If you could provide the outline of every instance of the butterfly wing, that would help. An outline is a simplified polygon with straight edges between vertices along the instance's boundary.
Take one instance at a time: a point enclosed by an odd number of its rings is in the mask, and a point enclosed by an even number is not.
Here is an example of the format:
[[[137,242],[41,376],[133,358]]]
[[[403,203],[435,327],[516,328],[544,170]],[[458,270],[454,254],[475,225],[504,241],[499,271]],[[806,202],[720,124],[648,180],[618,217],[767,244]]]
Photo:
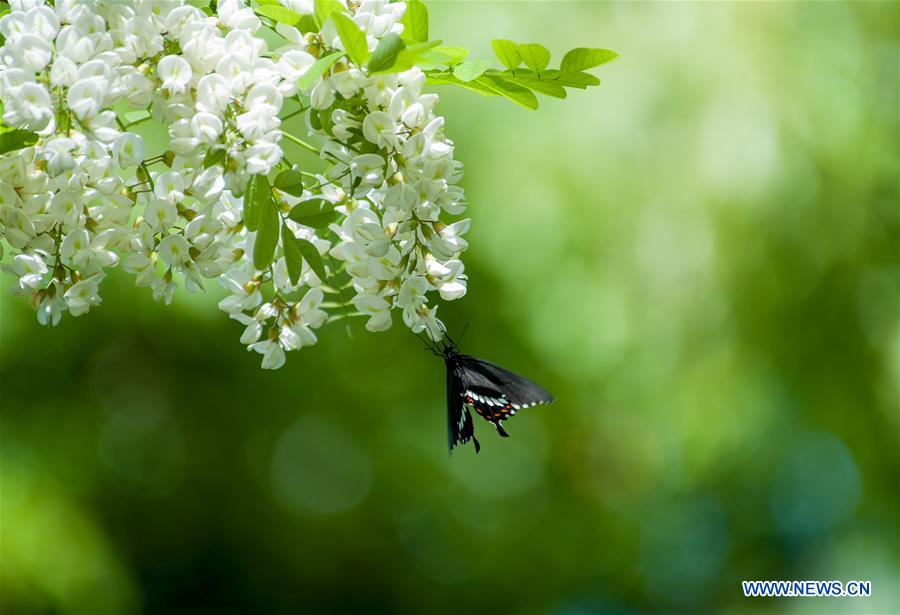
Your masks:
[[[553,396],[541,386],[504,368],[483,360],[471,356],[459,355],[458,360],[461,371],[462,393],[467,404],[471,405],[482,417],[494,424],[502,437],[508,435],[499,423],[507,419],[521,409],[541,404],[548,404],[555,400]]]
[[[462,378],[462,368],[458,361],[449,359],[445,361],[447,376],[447,405],[449,449],[452,451],[455,446],[467,443],[470,439],[474,442],[476,453],[480,451],[480,444],[474,436],[474,426],[471,414],[464,398],[465,389]]]

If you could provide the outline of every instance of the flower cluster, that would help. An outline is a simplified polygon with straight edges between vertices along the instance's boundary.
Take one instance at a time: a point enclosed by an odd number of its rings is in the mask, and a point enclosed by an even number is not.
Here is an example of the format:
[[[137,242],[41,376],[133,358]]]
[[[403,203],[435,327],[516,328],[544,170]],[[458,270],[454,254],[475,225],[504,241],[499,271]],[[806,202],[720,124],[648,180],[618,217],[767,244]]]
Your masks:
[[[11,0],[11,11],[0,19],[0,99],[4,132],[33,132],[34,142],[0,155],[0,236],[7,246],[4,269],[15,277],[13,292],[30,295],[41,324],[57,324],[65,311],[78,317],[100,303],[100,284],[109,269],[119,264],[158,299],[169,303],[180,282],[189,293],[204,289],[204,279],[217,279],[228,292],[218,307],[245,326],[241,342],[263,355],[263,368],[278,368],[286,352],[317,342],[313,330],[334,319],[362,314],[370,331],[390,328],[393,310],[399,310],[407,327],[437,339],[443,335],[430,294],[452,301],[466,293],[466,280],[460,255],[469,221],[442,221],[462,213],[465,203],[451,141],[444,136],[444,120],[433,112],[438,96],[423,91],[426,75],[417,67],[382,73],[353,60],[337,22],[347,20],[363,37],[368,57],[386,37],[402,35],[405,4],[371,0],[331,4],[334,14],[316,15],[316,29],[270,22],[240,0],[219,0],[214,11],[185,4],[179,0],[110,2]],[[319,153],[320,168],[305,171],[287,161],[283,144],[287,139]],[[301,114],[317,147],[283,129],[285,117]],[[304,0],[282,0],[282,10],[311,22],[315,5]],[[164,125],[168,137],[158,154],[150,155],[146,127]],[[260,28],[267,28],[282,43],[269,46]]]

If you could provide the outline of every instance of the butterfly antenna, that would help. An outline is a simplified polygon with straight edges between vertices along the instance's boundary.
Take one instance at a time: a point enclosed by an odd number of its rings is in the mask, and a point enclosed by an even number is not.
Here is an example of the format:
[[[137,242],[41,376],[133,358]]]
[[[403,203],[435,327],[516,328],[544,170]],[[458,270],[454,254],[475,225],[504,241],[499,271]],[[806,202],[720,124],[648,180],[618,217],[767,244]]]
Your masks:
[[[459,349],[459,345],[453,339],[450,335],[446,327],[443,323],[440,323],[441,328],[447,341],[448,341],[450,346],[458,351]]]
[[[466,332],[468,328],[472,321],[468,321],[464,326],[459,336],[459,343],[461,343]]]
[[[439,356],[443,356],[443,353],[439,352],[436,344],[432,341],[426,336],[422,338],[421,334],[417,334],[417,337],[425,344],[425,349],[431,351],[433,355]]]

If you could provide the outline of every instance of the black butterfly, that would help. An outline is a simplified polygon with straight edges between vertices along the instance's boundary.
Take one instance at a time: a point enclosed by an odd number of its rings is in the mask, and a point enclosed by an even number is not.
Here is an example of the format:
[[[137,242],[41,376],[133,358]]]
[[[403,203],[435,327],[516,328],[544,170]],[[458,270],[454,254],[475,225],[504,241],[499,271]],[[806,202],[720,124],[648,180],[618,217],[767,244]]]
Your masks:
[[[500,424],[521,409],[554,401],[554,397],[547,391],[535,383],[494,364],[471,356],[460,354],[455,343],[451,341],[438,346],[435,353],[443,356],[447,372],[448,439],[450,451],[456,446],[472,440],[477,454],[480,450],[480,445],[474,434],[474,428],[470,408],[494,425],[501,437],[510,436]]]

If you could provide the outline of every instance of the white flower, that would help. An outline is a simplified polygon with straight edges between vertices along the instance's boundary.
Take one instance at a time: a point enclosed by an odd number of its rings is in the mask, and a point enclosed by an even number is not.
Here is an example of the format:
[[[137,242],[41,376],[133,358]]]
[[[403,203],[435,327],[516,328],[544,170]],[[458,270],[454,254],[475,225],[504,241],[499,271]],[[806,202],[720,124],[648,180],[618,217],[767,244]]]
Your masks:
[[[67,306],[63,295],[62,288],[59,282],[54,280],[49,293],[45,293],[41,299],[37,307],[37,317],[40,324],[45,326],[47,325],[56,326],[60,321],[63,313]]]
[[[426,302],[425,295],[428,287],[428,283],[424,276],[418,275],[414,275],[405,279],[398,294],[397,303],[398,307],[404,308],[404,311],[408,310],[414,311]]]
[[[3,269],[18,278],[17,283],[17,289],[21,292],[33,290],[43,286],[45,277],[48,271],[48,267],[41,256],[35,253],[22,253],[17,255],[13,258],[12,265],[4,265]]]
[[[171,267],[182,267],[191,260],[190,250],[191,248],[190,244],[181,234],[172,234],[165,237],[160,243],[158,247],[159,257],[163,262]]]
[[[203,289],[203,278],[216,278],[229,291],[218,307],[245,326],[240,341],[263,355],[263,368],[274,369],[284,364],[285,352],[314,344],[331,307],[323,301],[322,281],[305,260],[298,281],[291,282],[284,254],[278,251],[269,271],[257,272],[252,264],[255,234],[247,230],[242,198],[250,176],[274,173],[283,163],[281,113],[286,99],[295,108],[296,83],[321,56],[321,44],[342,46],[333,21],[327,20],[322,33],[305,33],[281,23],[275,27],[286,43],[269,54],[265,39],[255,34],[261,23],[245,0],[220,0],[212,17],[182,1],[117,3],[59,0],[49,7],[39,0],[12,0],[9,13],[0,19],[0,93],[4,123],[40,133],[35,145],[0,156],[0,239],[13,250],[4,269],[15,275],[14,292],[30,294],[41,324],[56,324],[66,309],[79,316],[100,302],[99,285],[106,271],[121,259],[138,286],[151,288],[153,297],[169,304],[179,283],[192,293]],[[422,92],[427,75],[416,67],[398,74],[369,75],[346,58],[310,85],[310,107],[329,110],[325,130],[309,125],[329,169],[305,182],[302,196],[281,195],[287,207],[317,199],[329,204],[340,217],[327,231],[286,219],[286,229],[337,261],[351,280],[343,289],[373,332],[391,327],[393,309],[402,310],[405,326],[439,339],[442,331],[430,298],[457,299],[467,292],[462,260],[468,220],[445,226],[440,217],[460,214],[466,205],[452,143],[444,135],[444,120],[433,112],[438,96]],[[403,3],[361,0],[348,13],[365,35],[370,52],[387,32],[402,33]],[[146,177],[144,140],[121,123],[116,113],[127,106],[149,110],[152,118],[168,127],[164,169],[155,158]],[[281,4],[305,16],[314,13],[313,0],[281,0]],[[215,165],[203,164],[209,154],[218,156]]]
[[[182,119],[174,122],[169,126],[170,144],[170,149],[175,153],[184,156],[189,156],[194,154],[201,142],[194,131],[190,120],[186,119]]]
[[[379,186],[384,180],[385,159],[380,156],[375,154],[364,154],[354,157],[350,162],[350,168],[353,176],[361,178],[363,183],[372,186]]]
[[[277,144],[263,142],[252,146],[246,150],[246,168],[248,173],[253,174],[268,174],[280,161],[283,154],[282,150]]]
[[[256,16],[252,9],[245,7],[244,3],[240,0],[222,0],[218,5],[217,11],[220,20],[226,27],[244,29],[254,32],[260,27],[260,21]]]
[[[169,94],[179,94],[185,91],[192,76],[192,69],[186,60],[180,56],[172,55],[167,55],[160,60],[157,66],[157,71],[162,81],[162,88],[169,92]]]
[[[45,41],[54,39],[59,29],[59,20],[56,14],[52,8],[35,3],[35,5],[24,11],[24,26],[26,32],[30,32],[38,36]]]
[[[358,294],[353,298],[353,302],[358,311],[369,316],[365,326],[368,330],[373,332],[384,331],[390,328],[392,323],[390,311],[391,305],[382,297],[371,294]]]
[[[280,126],[280,120],[277,116],[278,108],[272,105],[263,103],[251,108],[246,112],[237,116],[237,127],[246,139],[251,140],[260,139],[266,136]]]
[[[196,93],[198,110],[208,112],[220,116],[223,114],[231,98],[231,89],[226,79],[222,76],[218,74],[208,74],[201,78],[197,85]]]
[[[123,263],[123,267],[127,272],[136,274],[135,286],[148,286],[155,280],[154,260],[146,254],[136,253],[127,256]]]
[[[106,249],[106,242],[111,238],[108,233],[101,234],[92,238],[87,229],[79,228],[69,233],[63,240],[60,247],[60,255],[63,261],[69,263],[80,271],[88,273],[93,273],[117,263],[118,259],[117,255],[111,251]]]
[[[126,99],[130,105],[140,108],[147,107],[152,102],[152,98],[155,88],[155,83],[137,70],[137,69],[124,71],[126,73],[121,78],[121,83],[124,90]]]
[[[107,80],[102,77],[91,77],[80,79],[68,90],[67,103],[69,107],[81,121],[87,119],[99,113],[103,105],[108,86]]]
[[[318,340],[312,329],[320,327],[327,321],[327,314],[319,308],[324,298],[322,290],[318,288],[312,288],[306,292],[303,298],[294,308],[294,314],[295,322],[290,326],[286,326],[281,329],[279,338],[285,350],[296,350],[306,346],[314,345]]]
[[[167,305],[171,304],[175,291],[177,287],[170,277],[164,277],[160,279],[155,279],[151,284],[152,295],[154,300],[163,302]]]
[[[222,120],[217,115],[207,112],[199,112],[191,120],[190,124],[193,134],[199,142],[208,144],[213,143],[218,139],[222,132],[224,127]]]
[[[302,76],[303,76],[316,60],[310,53],[297,49],[292,49],[283,53],[276,64],[276,69],[285,81],[293,84]]]
[[[468,243],[461,237],[469,230],[471,223],[471,219],[464,219],[449,225],[438,231],[440,239],[446,242],[449,251],[456,254],[467,249]]]
[[[15,38],[15,43],[12,47],[15,65],[20,67],[32,73],[36,73],[42,71],[50,62],[52,55],[50,44],[45,38],[36,33],[27,33],[19,36]]]
[[[262,296],[259,290],[259,285],[253,281],[251,275],[244,269],[233,269],[220,277],[218,281],[232,294],[219,302],[218,307],[223,311],[230,314],[236,314],[246,310],[253,309],[262,302]]]
[[[240,339],[241,344],[249,345],[257,341],[261,335],[266,322],[277,315],[278,311],[272,303],[266,303],[259,307],[252,318],[243,313],[234,314],[233,318],[247,325]]]
[[[222,167],[217,164],[199,172],[194,178],[190,188],[190,194],[202,203],[212,203],[218,200],[222,195],[225,185]]]
[[[24,84],[17,89],[15,97],[6,100],[8,106],[4,113],[4,120],[14,126],[22,125],[32,130],[42,130],[46,127],[53,115],[49,94],[44,86],[40,84],[30,82]]]
[[[124,168],[130,167],[138,164],[144,160],[144,145],[142,137],[134,133],[126,132],[120,134],[114,143],[112,149],[112,154],[118,166]]]
[[[398,128],[394,120],[388,113],[381,111],[375,111],[366,116],[362,123],[363,133],[366,139],[380,147],[390,148],[395,149],[398,142],[397,133]]]
[[[310,94],[310,103],[313,108],[318,109],[324,109],[330,107],[333,103],[335,99],[334,89],[328,81],[323,79],[316,84]]]
[[[463,273],[464,269],[463,263],[457,259],[442,262],[432,256],[426,259],[426,266],[429,277],[434,285],[438,288],[440,295],[443,299],[448,301],[460,298],[466,294],[466,279]]]
[[[91,308],[100,304],[102,300],[99,296],[99,283],[104,278],[103,274],[98,274],[76,283],[67,290],[64,295],[64,299],[70,313],[74,316],[78,316],[87,313]]]
[[[402,123],[409,128],[420,128],[427,117],[424,107],[421,103],[416,102],[409,106],[403,113],[401,117]]]
[[[177,207],[173,201],[165,199],[154,199],[148,203],[144,215],[144,219],[154,231],[162,231],[174,225],[177,218]]]
[[[276,87],[268,83],[261,83],[255,85],[250,89],[245,98],[245,106],[251,109],[259,108],[262,105],[268,106],[273,111],[277,113],[277,110],[281,108],[283,100],[282,96]]]
[[[298,13],[307,15],[312,14],[314,5],[313,0],[282,0],[282,4],[288,8]]]
[[[183,174],[175,172],[165,172],[157,175],[155,179],[154,194],[158,198],[167,200],[172,203],[176,203],[180,201],[184,198],[185,183]]]
[[[189,24],[196,23],[202,20],[204,16],[200,10],[192,6],[180,6],[172,10],[165,18],[166,28],[169,34],[174,37],[179,37],[184,30]]]
[[[252,350],[264,355],[260,366],[264,369],[277,369],[283,366],[285,362],[285,352],[278,340],[265,340],[265,341],[253,343],[248,346],[248,350]]]

